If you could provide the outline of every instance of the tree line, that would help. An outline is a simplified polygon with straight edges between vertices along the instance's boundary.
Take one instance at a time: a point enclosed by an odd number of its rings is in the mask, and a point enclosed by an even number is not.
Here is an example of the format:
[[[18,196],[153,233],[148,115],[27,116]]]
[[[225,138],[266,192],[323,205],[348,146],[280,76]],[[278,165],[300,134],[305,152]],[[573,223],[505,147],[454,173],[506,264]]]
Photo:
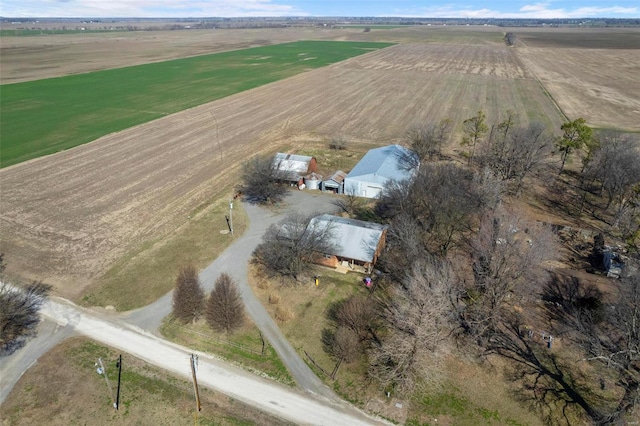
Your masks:
[[[451,122],[447,120],[410,129],[405,139],[420,161],[414,180],[393,183],[385,188],[373,208],[380,221],[389,225],[386,246],[377,266],[381,272],[369,296],[357,295],[332,306],[327,313],[331,326],[322,333],[324,349],[339,363],[367,359],[369,376],[387,391],[408,395],[441,381],[443,356],[461,346],[479,355],[498,354],[511,361],[515,381],[521,386],[520,393],[535,403],[550,423],[557,422],[555,407],[597,424],[614,423],[635,411],[640,395],[640,289],[637,272],[618,281],[618,293],[605,295],[575,278],[567,278],[551,273],[545,262],[559,258],[560,245],[550,225],[528,220],[511,207],[510,201],[520,196],[534,178],[550,173],[557,163],[556,173],[584,192],[584,198],[602,199],[602,212],[612,215],[611,231],[627,241],[629,249],[637,254],[640,223],[640,148],[636,139],[617,132],[592,130],[582,118],[562,124],[559,135],[539,123],[521,125],[516,114],[509,110],[494,125],[487,125],[483,111],[464,121],[460,145],[465,148],[465,165],[444,157],[441,147],[451,138]],[[547,330],[586,354],[581,362],[598,364],[603,378],[600,390],[616,386],[616,397],[602,402],[592,388],[578,383],[581,365],[564,365],[543,345],[533,343],[526,327],[530,316],[522,312],[522,306],[535,306],[540,300],[552,306],[537,313],[552,324]],[[580,171],[566,171],[566,166],[574,156],[580,157]],[[550,349],[553,338],[544,336]]]

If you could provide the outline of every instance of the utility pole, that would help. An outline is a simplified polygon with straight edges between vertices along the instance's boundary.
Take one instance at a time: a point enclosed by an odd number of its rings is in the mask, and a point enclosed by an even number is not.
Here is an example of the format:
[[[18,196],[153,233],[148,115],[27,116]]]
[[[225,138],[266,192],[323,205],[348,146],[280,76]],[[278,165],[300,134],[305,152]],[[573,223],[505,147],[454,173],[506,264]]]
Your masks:
[[[120,391],[121,387],[121,382],[122,362],[122,355],[120,354],[117,362],[117,366],[119,370],[118,373],[118,379],[117,392],[115,405],[115,409],[118,410],[119,408]]]
[[[233,205],[233,201],[232,199],[229,203],[229,209],[230,213],[229,216],[230,220],[229,223],[231,235],[233,235],[233,222],[232,215]]]
[[[198,387],[197,383],[196,372],[197,356],[193,355],[192,353],[190,360],[192,375],[193,380],[194,390],[196,401],[196,407],[198,412],[201,411],[201,406]]]

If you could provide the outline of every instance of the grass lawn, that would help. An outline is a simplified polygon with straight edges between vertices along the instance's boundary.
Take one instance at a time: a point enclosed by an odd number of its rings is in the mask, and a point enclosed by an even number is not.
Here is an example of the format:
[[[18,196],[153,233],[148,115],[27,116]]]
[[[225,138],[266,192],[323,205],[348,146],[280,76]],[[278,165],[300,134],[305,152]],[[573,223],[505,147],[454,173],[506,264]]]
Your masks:
[[[228,230],[225,217],[228,212],[228,197],[221,196],[201,211],[194,211],[188,223],[184,225],[170,238],[164,238],[146,243],[134,252],[129,253],[116,262],[108,271],[85,290],[81,298],[77,302],[85,306],[113,306],[119,311],[134,309],[151,303],[173,289],[179,268],[191,261],[199,271],[203,269],[240,236],[244,233],[248,225],[248,219],[242,207],[242,203],[234,203],[234,236],[219,231]]]
[[[303,41],[227,52],[56,78],[2,85],[2,108],[0,112],[0,127],[2,131],[2,147],[0,166],[4,167],[34,158],[67,149],[96,139],[104,135],[121,130],[192,107],[298,74],[306,70],[318,68],[378,49],[388,47],[390,43]]]
[[[77,337],[65,341],[41,357],[22,377],[0,408],[0,416],[3,425],[70,425],[106,425],[110,424],[137,425],[284,425],[289,423],[272,417],[222,394],[200,386],[200,397],[203,411],[196,412],[193,386],[190,380],[177,377],[125,353],[122,354],[123,365],[122,369],[120,407],[117,412],[112,406],[116,392],[118,372],[115,363],[120,352],[85,338]],[[107,386],[104,376],[96,373],[97,358],[102,359],[112,389]],[[189,371],[189,360],[184,358],[184,371]]]
[[[366,370],[366,365],[356,362],[350,365],[342,363],[335,382],[326,377],[322,372],[311,364],[304,353],[308,353],[326,372],[331,372],[336,363],[323,349],[321,339],[322,331],[330,326],[330,322],[327,318],[327,308],[333,303],[339,302],[359,293],[369,294],[362,282],[363,275],[353,273],[343,274],[335,272],[328,268],[318,268],[309,273],[310,277],[319,276],[319,285],[315,287],[313,277],[297,284],[283,284],[275,280],[268,280],[253,268],[250,279],[254,292],[276,321],[283,312],[291,318],[286,321],[277,321],[283,333],[302,358],[306,361],[314,371],[341,395],[352,402],[363,405],[366,400],[366,395],[359,393],[362,389],[360,377]]]
[[[227,360],[238,364],[243,367],[293,387],[295,383],[286,368],[282,363],[275,351],[266,340],[263,353],[263,342],[258,328],[248,318],[245,325],[240,329],[229,335],[212,330],[208,325],[205,320],[201,319],[195,323],[185,325],[169,316],[164,321],[160,331],[164,337],[179,344],[204,352],[215,354]]]

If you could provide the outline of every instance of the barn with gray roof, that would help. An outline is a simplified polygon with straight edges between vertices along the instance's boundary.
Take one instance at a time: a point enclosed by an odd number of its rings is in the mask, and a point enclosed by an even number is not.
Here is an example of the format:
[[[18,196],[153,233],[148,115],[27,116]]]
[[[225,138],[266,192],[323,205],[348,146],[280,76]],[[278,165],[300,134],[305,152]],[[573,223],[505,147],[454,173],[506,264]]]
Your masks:
[[[411,179],[415,173],[419,162],[412,151],[402,146],[396,144],[373,149],[369,150],[365,155],[344,179],[344,193],[361,197],[370,198],[377,198],[390,180],[399,181]]]

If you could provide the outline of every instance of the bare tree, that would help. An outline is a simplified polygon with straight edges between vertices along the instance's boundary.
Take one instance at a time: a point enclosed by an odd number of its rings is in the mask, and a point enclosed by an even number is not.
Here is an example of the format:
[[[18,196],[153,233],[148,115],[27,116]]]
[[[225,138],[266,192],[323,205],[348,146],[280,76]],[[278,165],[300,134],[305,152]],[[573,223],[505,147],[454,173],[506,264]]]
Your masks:
[[[335,372],[342,361],[349,363],[355,360],[364,353],[370,342],[378,342],[377,331],[380,325],[377,307],[374,300],[361,295],[355,295],[349,298],[331,305],[327,312],[327,316],[331,323],[331,327],[324,329],[322,333],[323,349],[337,361]]]
[[[331,224],[314,226],[310,224],[314,215],[305,215],[298,213],[291,213],[283,221],[278,224],[270,226],[262,239],[262,243],[254,250],[253,257],[254,261],[266,267],[268,271],[275,275],[292,277],[297,280],[306,265],[314,261],[317,257],[327,253],[332,253],[334,248],[334,238]]]
[[[600,195],[607,195],[607,209],[613,206],[615,209],[614,214],[617,222],[627,209],[634,209],[640,202],[640,147],[640,143],[629,135],[625,135],[617,132],[608,131],[597,134],[598,148],[592,153],[592,160],[588,163],[583,172],[587,180],[598,182]]]
[[[333,204],[349,215],[352,216],[357,213],[362,206],[363,202],[362,198],[356,195],[356,189],[353,187],[349,187],[345,192],[336,199],[332,200],[332,204]]]
[[[416,154],[419,161],[431,160],[437,155],[441,155],[441,149],[448,139],[452,128],[452,121],[449,119],[443,119],[437,123],[411,127],[407,132],[405,137],[411,150]]]
[[[205,315],[208,324],[214,329],[221,332],[230,333],[239,328],[244,324],[245,316],[243,303],[235,282],[227,273],[222,273],[215,282],[215,286],[210,295],[207,302]]]
[[[515,34],[511,32],[507,32],[505,35],[504,39],[507,46],[513,46],[516,44],[517,38]]]
[[[545,345],[534,342],[520,327],[524,319],[514,311],[510,311],[488,343],[488,353],[497,353],[508,361],[507,377],[513,384],[513,391],[518,399],[529,400],[545,424],[560,425],[579,423],[599,425],[616,424],[608,421],[602,406],[605,399],[594,394],[589,378],[584,374],[583,369],[566,361]]]
[[[493,177],[492,173],[484,171],[477,173],[462,168],[452,163],[427,163],[422,165],[414,180],[391,183],[383,191],[374,209],[378,215],[390,222],[388,247],[383,254],[381,262],[391,266],[390,258],[401,260],[403,255],[413,259],[414,253],[397,251],[407,248],[417,249],[418,238],[424,251],[444,255],[475,227],[486,209],[492,210],[499,202],[502,196],[501,183]],[[395,239],[402,236],[407,238],[406,242],[398,243]]]
[[[414,266],[401,285],[392,287],[388,296],[379,298],[380,313],[386,332],[381,344],[372,346],[369,355],[370,363],[369,374],[387,388],[392,388],[401,394],[411,394],[419,385],[437,383],[440,378],[440,361],[445,339],[452,329],[454,313],[452,302],[455,298],[455,288],[453,275],[448,265],[434,258],[417,259]]]
[[[619,280],[617,284],[617,294],[605,295],[594,287],[586,285],[576,278],[565,279],[555,276],[545,288],[544,297],[554,302],[550,307],[549,312],[554,322],[562,327],[559,331],[568,339],[574,340],[586,353],[586,357],[581,361],[590,363],[600,370],[599,375],[612,377],[617,390],[609,393],[606,403],[601,403],[595,419],[603,424],[617,424],[622,422],[625,416],[636,417],[640,395],[640,276],[634,273],[632,276]],[[583,369],[578,364],[575,369]]]
[[[343,361],[347,363],[350,363],[357,359],[362,353],[362,344],[357,335],[352,329],[345,327],[339,327],[335,329],[328,328],[323,330],[322,335],[323,349],[339,363]]]
[[[287,195],[287,186],[283,184],[291,177],[288,174],[280,169],[275,161],[273,156],[255,156],[244,164],[242,172],[242,183],[238,188],[249,201],[256,202],[261,204],[279,202]]]
[[[197,320],[202,312],[204,304],[204,290],[202,289],[197,270],[193,264],[189,264],[181,268],[176,279],[176,285],[173,296],[173,315],[182,322],[187,323]]]
[[[369,339],[375,336],[375,328],[377,328],[377,315],[376,308],[372,300],[362,295],[355,295],[337,304],[334,308],[330,310],[329,316],[337,324],[338,328],[343,327],[352,330],[361,342]]]
[[[346,150],[348,146],[347,142],[343,137],[339,136],[334,136],[329,143],[329,148],[335,150],[341,151],[342,150]]]
[[[535,171],[543,164],[553,145],[553,138],[544,125],[535,122],[526,127],[517,127],[517,119],[514,115],[507,113],[505,120],[493,128],[490,137],[486,139],[479,156],[481,163],[492,170],[500,179],[514,182],[513,192],[517,194],[521,191],[525,178]]]
[[[0,284],[0,356],[9,355],[21,347],[26,343],[27,339],[36,335],[36,328],[40,321],[39,312],[42,305],[45,301],[52,287],[39,281],[34,281],[23,289],[15,288],[3,283]],[[0,265],[4,266],[0,260]]]
[[[504,316],[506,307],[513,296],[523,296],[540,284],[544,276],[543,262],[551,257],[555,250],[554,236],[550,229],[542,224],[528,223],[515,215],[496,210],[495,214],[484,219],[478,232],[471,241],[471,255],[473,264],[474,282],[473,286],[467,289],[466,299],[467,305],[462,317],[465,328],[476,337],[481,338],[488,336],[496,330]]]
[[[427,243],[428,239],[426,232],[416,218],[405,212],[402,212],[393,218],[387,232],[385,248],[382,253],[377,264],[377,267],[389,274],[394,280],[401,280],[404,276],[407,270],[410,270],[415,259],[423,258],[428,255]]]

